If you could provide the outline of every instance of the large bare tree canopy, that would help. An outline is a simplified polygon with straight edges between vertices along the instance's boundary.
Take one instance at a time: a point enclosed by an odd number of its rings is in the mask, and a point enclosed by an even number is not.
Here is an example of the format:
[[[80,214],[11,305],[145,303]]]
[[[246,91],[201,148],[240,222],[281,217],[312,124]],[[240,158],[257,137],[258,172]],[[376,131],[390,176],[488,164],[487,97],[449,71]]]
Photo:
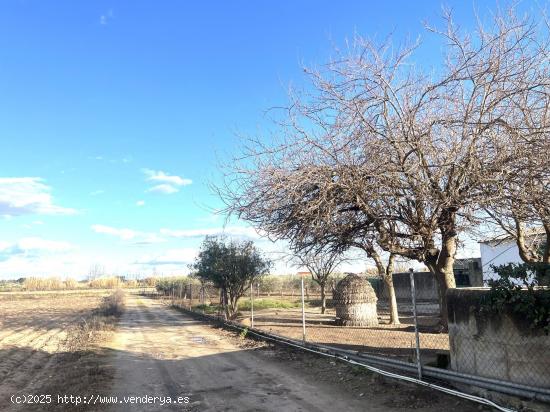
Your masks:
[[[330,245],[344,249],[351,244],[364,244],[368,238],[386,252],[425,263],[438,278],[443,312],[445,289],[455,287],[453,268],[459,235],[489,216],[501,215],[501,208],[521,211],[518,219],[541,222],[548,228],[548,174],[550,73],[548,23],[515,16],[513,9],[495,15],[491,24],[478,26],[473,35],[463,35],[446,13],[443,29],[427,28],[429,34],[440,37],[445,50],[438,68],[425,68],[414,58],[418,43],[397,47],[391,38],[380,44],[357,36],[353,45],[318,70],[306,70],[313,92],[295,94],[275,139],[251,138],[242,152],[226,169],[226,185],[218,189],[230,213],[250,222],[274,238],[289,240],[293,248],[307,250]]]

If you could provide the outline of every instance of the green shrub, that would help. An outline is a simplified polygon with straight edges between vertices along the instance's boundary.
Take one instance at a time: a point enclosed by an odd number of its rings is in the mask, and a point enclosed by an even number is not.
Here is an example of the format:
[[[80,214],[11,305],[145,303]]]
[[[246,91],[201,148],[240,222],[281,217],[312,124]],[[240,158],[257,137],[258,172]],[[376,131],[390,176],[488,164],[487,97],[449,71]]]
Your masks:
[[[542,264],[512,264],[497,266],[490,266],[499,276],[498,280],[489,280],[490,292],[482,304],[482,310],[492,314],[496,314],[508,311],[527,320],[529,328],[543,330],[547,335],[550,331],[550,289],[539,287],[541,275],[548,273],[548,265]]]
[[[201,311],[207,314],[213,314],[218,312],[220,308],[220,306],[218,305],[200,304],[193,307],[194,310]]]

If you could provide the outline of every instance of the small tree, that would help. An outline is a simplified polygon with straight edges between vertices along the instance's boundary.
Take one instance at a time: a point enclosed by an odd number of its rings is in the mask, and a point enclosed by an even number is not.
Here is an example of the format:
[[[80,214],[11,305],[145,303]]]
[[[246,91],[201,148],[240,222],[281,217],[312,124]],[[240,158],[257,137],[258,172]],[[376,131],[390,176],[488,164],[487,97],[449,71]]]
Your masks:
[[[271,275],[262,278],[258,283],[260,291],[267,294],[269,296],[274,293],[281,290],[282,280],[281,276]]]
[[[101,277],[105,275],[106,271],[104,266],[98,263],[95,263],[90,266],[88,273],[88,281],[92,281]]]
[[[325,251],[322,250],[315,253],[299,254],[295,255],[295,260],[300,264],[306,267],[311,274],[312,280],[319,285],[321,297],[321,313],[324,314],[326,310],[326,287],[328,279],[336,267],[346,259],[341,254],[334,251],[327,250]]]
[[[220,302],[226,319],[233,319],[237,312],[238,301],[245,293],[253,281],[268,273],[272,263],[262,256],[260,252],[251,241],[240,242],[228,240],[224,237],[207,236],[203,242],[198,256],[191,268],[196,271],[195,275],[198,279],[210,282],[220,289]]]

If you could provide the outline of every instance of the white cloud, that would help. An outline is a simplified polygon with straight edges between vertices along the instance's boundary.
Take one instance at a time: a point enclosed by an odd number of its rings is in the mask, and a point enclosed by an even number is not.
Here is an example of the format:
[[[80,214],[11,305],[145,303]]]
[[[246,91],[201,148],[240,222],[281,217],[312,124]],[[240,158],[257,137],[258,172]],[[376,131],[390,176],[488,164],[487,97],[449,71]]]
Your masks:
[[[166,183],[178,186],[184,186],[192,184],[192,179],[185,179],[179,176],[175,175],[171,175],[162,171],[157,171],[149,169],[142,169],[142,172],[147,176],[148,176],[147,180],[153,182]]]
[[[51,188],[43,182],[43,179],[36,177],[17,177],[15,178],[0,178],[0,216],[17,216],[31,214],[37,214],[52,215],[59,214],[64,215],[75,214],[76,210],[55,205],[50,194]]]
[[[141,207],[145,205],[145,201],[144,200],[140,200],[136,202],[136,206]]]
[[[104,193],[104,190],[95,190],[97,191],[90,192],[91,197],[92,196],[95,196],[100,195]]]
[[[118,237],[123,240],[129,240],[133,239],[137,236],[138,232],[128,229],[122,228],[124,229],[115,228],[103,225],[96,224],[91,227],[94,232],[99,233],[111,235]]]
[[[249,227],[229,226],[231,227],[219,228],[209,228],[185,230],[176,230],[164,228],[160,229],[160,233],[167,236],[178,238],[194,238],[215,235],[226,235],[256,239],[260,238],[262,236],[253,228]]]
[[[155,184],[157,184],[146,191],[153,192],[165,194],[170,194],[175,193],[179,191],[179,187],[187,186],[192,184],[192,180],[188,179],[175,175],[171,175],[165,172],[161,171],[157,171],[149,169],[142,169],[142,172],[147,176],[146,180]]]
[[[177,192],[180,190],[175,187],[171,185],[167,184],[162,184],[154,186],[147,190],[147,192],[157,193],[166,194],[172,194]]]
[[[127,241],[134,241],[131,243],[138,244],[148,244],[164,242],[165,240],[156,234],[138,231],[126,228],[116,228],[104,225],[97,224],[90,226],[92,230],[97,233],[109,235],[117,237],[122,240]]]
[[[88,159],[93,160],[104,162],[107,162],[113,164],[121,163],[126,164],[130,163],[134,160],[133,159],[131,155],[124,156],[121,158],[115,157],[117,158],[102,156],[104,155],[99,155],[95,156],[88,156]]]
[[[73,245],[67,242],[48,240],[37,237],[27,237],[13,243],[5,242],[0,242],[0,261],[6,261],[18,257],[33,260],[44,254],[62,253],[74,249]]]
[[[39,220],[37,220],[30,223],[21,225],[21,227],[25,228],[26,229],[30,229],[37,225],[42,225],[45,223]]]
[[[102,25],[107,25],[109,21],[113,19],[114,17],[114,13],[112,9],[109,9],[105,14],[100,16],[99,23]]]
[[[152,266],[163,265],[186,265],[193,262],[198,253],[197,249],[191,248],[181,248],[179,249],[170,249],[159,255],[152,257],[145,257],[135,262],[135,264],[142,265]]]

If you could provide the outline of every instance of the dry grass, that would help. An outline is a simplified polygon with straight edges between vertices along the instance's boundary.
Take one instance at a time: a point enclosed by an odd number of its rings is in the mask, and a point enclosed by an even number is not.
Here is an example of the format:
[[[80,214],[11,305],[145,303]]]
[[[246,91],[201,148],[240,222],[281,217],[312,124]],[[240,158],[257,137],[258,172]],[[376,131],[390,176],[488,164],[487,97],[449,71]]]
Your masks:
[[[94,344],[99,341],[101,336],[106,330],[110,329],[110,325],[98,316],[91,316],[90,318],[84,319],[79,323],[68,328],[65,339],[62,343],[61,348],[64,351],[72,352],[85,351],[89,349]]]
[[[88,281],[88,287],[92,288],[109,289],[113,289],[123,287],[124,283],[120,278],[116,277],[103,277],[95,279]]]
[[[125,279],[114,276],[105,276],[87,281],[78,281],[73,278],[68,278],[64,279],[56,276],[50,277],[30,277],[23,280],[4,280],[0,281],[0,292],[26,292],[49,291],[64,291],[93,289],[142,288],[149,288],[154,287],[159,280],[155,278],[146,278],[141,280],[131,279]]]
[[[72,352],[85,351],[99,341],[107,333],[113,330],[117,318],[123,313],[125,305],[125,293],[121,290],[117,290],[112,294],[103,298],[99,307],[91,313],[89,317],[83,319],[78,323],[68,328],[65,339],[62,343],[63,350]]]
[[[125,292],[119,289],[112,294],[102,299],[102,303],[99,309],[101,315],[106,316],[120,316],[124,310],[125,304]]]
[[[23,283],[23,288],[28,291],[56,290],[70,289],[76,287],[77,283],[74,279],[64,281],[57,277],[41,278],[30,277],[26,279]]]

